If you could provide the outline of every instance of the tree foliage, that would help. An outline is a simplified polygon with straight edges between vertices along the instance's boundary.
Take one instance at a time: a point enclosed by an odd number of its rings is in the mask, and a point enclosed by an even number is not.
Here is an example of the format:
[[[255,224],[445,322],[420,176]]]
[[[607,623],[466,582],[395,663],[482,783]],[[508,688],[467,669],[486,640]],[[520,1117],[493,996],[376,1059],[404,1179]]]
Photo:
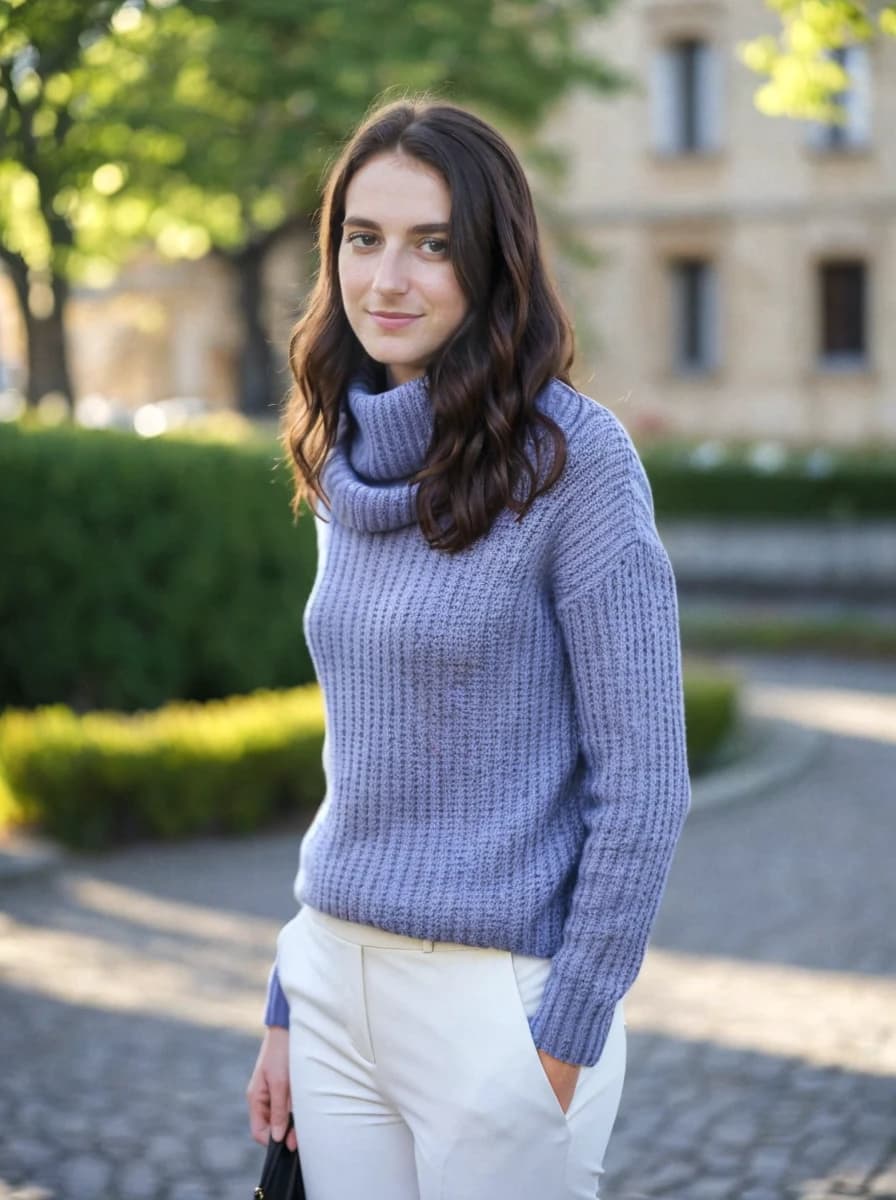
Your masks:
[[[203,133],[212,140],[207,155],[214,158],[216,139],[238,116],[239,100],[206,84],[201,60],[213,41],[214,25],[180,8],[139,7],[114,0],[26,0],[10,6],[0,17],[0,145],[0,241],[5,251],[20,254],[31,270],[46,269],[65,278],[97,284],[108,282],[135,242],[149,237],[164,255],[197,257],[207,251],[215,238],[225,243],[239,239],[238,214],[222,195],[224,189],[203,192],[202,180],[190,181],[189,145],[198,145]]]
[[[612,92],[632,81],[593,55],[581,42],[582,23],[605,14],[615,0],[304,0],[41,0],[8,0],[0,9],[0,253],[17,282],[17,293],[27,309],[26,275],[45,273],[61,308],[69,279],[103,286],[135,245],[149,241],[165,256],[198,258],[212,250],[227,256],[239,271],[246,335],[241,378],[249,409],[270,402],[269,354],[257,312],[261,261],[269,246],[287,230],[310,223],[323,171],[344,137],[376,99],[423,91],[471,105],[522,139],[530,136],[550,106],[575,86]],[[55,387],[66,389],[66,372],[60,369]],[[558,165],[543,147],[540,161]]]
[[[231,254],[313,211],[322,170],[341,139],[377,96],[425,89],[476,105],[519,132],[532,130],[548,107],[573,85],[617,89],[628,80],[581,49],[577,33],[583,20],[604,13],[612,0],[576,0],[559,6],[526,0],[457,0],[438,2],[311,0],[237,0],[9,0],[0,18],[0,241],[35,265],[101,284],[136,241],[149,237],[164,255],[198,257],[214,246]]]
[[[768,115],[805,118],[842,124],[846,114],[838,98],[850,85],[848,73],[831,55],[831,51],[853,44],[870,41],[879,35],[896,36],[896,3],[864,2],[860,0],[766,0],[766,5],[778,14],[781,24],[780,34],[760,36],[738,47],[741,59],[750,69],[767,78],[754,97],[758,108]]]

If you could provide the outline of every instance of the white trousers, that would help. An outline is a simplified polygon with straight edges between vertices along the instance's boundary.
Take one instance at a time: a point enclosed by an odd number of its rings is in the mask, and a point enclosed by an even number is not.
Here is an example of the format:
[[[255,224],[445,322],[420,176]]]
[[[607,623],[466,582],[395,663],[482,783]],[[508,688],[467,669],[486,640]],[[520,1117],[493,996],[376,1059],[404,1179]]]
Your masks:
[[[527,1019],[537,1008],[551,960],[498,950],[411,938],[329,916],[305,904],[278,936],[278,973],[290,1006],[290,1078],[293,1109],[308,1200],[570,1200],[595,1200],[606,1148],[619,1105],[625,1071],[626,1037],[622,1003],[618,1004],[604,1051],[596,1065],[582,1067],[570,1108],[564,1113],[541,1063]]]

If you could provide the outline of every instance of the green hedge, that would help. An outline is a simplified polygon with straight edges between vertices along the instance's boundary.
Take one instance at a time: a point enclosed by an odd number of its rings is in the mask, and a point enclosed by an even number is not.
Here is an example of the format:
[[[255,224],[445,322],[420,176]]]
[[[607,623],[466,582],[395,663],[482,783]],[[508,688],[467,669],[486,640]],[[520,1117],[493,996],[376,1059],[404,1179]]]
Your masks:
[[[172,838],[198,834],[249,832],[287,815],[314,812],[325,790],[322,762],[324,710],[320,688],[311,685],[282,692],[263,692],[204,704],[171,704],[153,713],[125,714],[99,712],[79,716],[59,704],[30,711],[10,711],[0,717],[0,761],[5,782],[7,818],[34,825],[71,846],[95,848],[142,838]],[[692,771],[699,772],[733,728],[738,713],[736,680],[703,669],[685,677],[688,750]],[[0,821],[3,815],[3,781],[0,777]]]
[[[28,707],[61,701],[76,710],[155,708],[172,698],[203,700],[265,688],[293,687],[315,679],[300,622],[313,575],[316,555],[313,522],[307,511],[296,524],[290,515],[288,471],[270,443],[205,444],[67,427],[28,431],[0,423],[0,505],[4,518],[0,591],[0,705]]]
[[[896,659],[896,623],[861,615],[825,618],[809,615],[794,617],[784,615],[764,618],[744,616],[734,612],[723,616],[691,615],[685,612],[681,617],[682,640],[685,647],[703,651],[737,649],[776,653],[813,652],[853,658]]]
[[[657,516],[731,517],[776,519],[886,517],[896,516],[896,456],[891,453],[869,453],[864,455],[819,451],[788,454],[777,467],[762,470],[751,462],[747,448],[728,448],[721,452],[721,460],[704,468],[695,464],[694,449],[645,448],[641,456],[651,482]]]
[[[193,834],[250,832],[282,816],[316,808],[324,791],[322,760],[323,707],[320,689],[314,684],[281,692],[264,691],[205,704],[176,702],[151,713],[127,714],[96,712],[79,716],[60,704],[30,711],[12,710],[0,716],[0,761],[8,792],[15,801],[14,820],[34,825],[71,846],[92,848],[144,838],[175,838]]]
[[[695,775],[709,767],[727,738],[733,734],[740,720],[739,698],[740,686],[735,673],[723,671],[709,664],[696,665],[685,666],[684,685],[687,744],[690,771]]]

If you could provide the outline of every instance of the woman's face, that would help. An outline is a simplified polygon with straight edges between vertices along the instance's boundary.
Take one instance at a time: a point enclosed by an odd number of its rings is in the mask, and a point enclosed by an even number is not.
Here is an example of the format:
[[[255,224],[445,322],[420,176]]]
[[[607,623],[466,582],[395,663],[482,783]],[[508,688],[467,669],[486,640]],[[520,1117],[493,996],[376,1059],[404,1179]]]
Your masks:
[[[339,284],[347,318],[360,343],[372,359],[386,365],[392,387],[423,374],[430,359],[460,325],[469,307],[450,261],[448,248],[451,196],[441,175],[417,160],[398,152],[387,152],[370,159],[353,177],[346,192],[345,215],[338,259]]]

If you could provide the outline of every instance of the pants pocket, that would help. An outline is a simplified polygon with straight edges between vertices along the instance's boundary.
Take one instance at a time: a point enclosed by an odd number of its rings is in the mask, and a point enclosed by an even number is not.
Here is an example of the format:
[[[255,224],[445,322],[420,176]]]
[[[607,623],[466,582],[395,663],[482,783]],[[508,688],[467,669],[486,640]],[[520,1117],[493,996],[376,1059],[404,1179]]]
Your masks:
[[[457,982],[464,998],[458,1003],[466,1013],[470,1031],[459,1030],[461,1044],[455,1045],[444,1062],[445,1081],[441,1089],[445,1100],[451,1099],[450,1117],[441,1118],[445,1148],[441,1200],[467,1200],[515,1196],[519,1200],[533,1200],[561,1196],[571,1138],[571,1129],[538,1057],[525,1007],[536,1008],[551,963],[522,959],[515,966],[509,951],[492,949],[482,971],[472,972],[465,988],[462,976]]]
[[[551,967],[551,959],[507,952],[505,963],[510,985],[512,1008],[511,1019],[518,1032],[525,1056],[530,1064],[530,1074],[533,1078],[533,1086],[541,1092],[547,1106],[552,1110],[553,1116],[567,1123],[570,1110],[564,1111],[547,1075],[532,1035],[530,1020],[538,1008]]]

